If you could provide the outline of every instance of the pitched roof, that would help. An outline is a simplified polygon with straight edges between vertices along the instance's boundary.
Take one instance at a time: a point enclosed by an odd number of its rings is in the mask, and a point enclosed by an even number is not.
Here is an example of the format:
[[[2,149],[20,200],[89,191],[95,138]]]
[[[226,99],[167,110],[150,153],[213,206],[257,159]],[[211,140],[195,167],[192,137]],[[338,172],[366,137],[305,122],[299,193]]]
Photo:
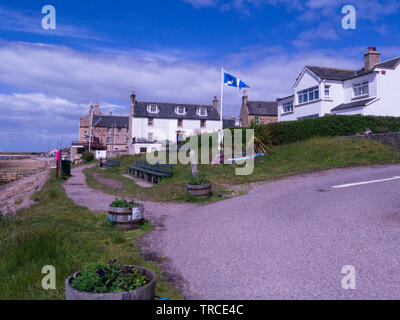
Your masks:
[[[223,129],[231,127],[235,127],[235,120],[233,119],[223,119]]]
[[[185,119],[202,120],[200,119],[211,120],[220,120],[220,116],[218,111],[211,105],[190,104],[180,103],[149,102],[137,101],[136,100],[134,110],[134,117],[149,118],[147,117],[158,118]],[[148,113],[147,106],[151,104],[154,104],[158,106],[160,112],[156,113]],[[186,115],[178,115],[175,111],[176,106],[181,106],[186,108]],[[196,111],[197,108],[207,108],[207,116],[199,116]]]
[[[400,57],[398,57],[393,59],[392,59],[378,64],[374,66],[374,68],[391,69],[395,69],[400,62]]]
[[[285,99],[292,98],[293,97],[294,99],[294,94],[290,95],[285,97],[279,98],[278,97],[276,101],[278,102],[284,100]]]
[[[353,108],[358,107],[363,107],[367,105],[370,102],[376,98],[370,98],[368,99],[367,99],[355,101],[348,103],[344,103],[337,106],[330,111],[335,111],[340,110]]]
[[[277,102],[263,101],[249,101],[247,102],[248,114],[251,115],[272,116],[277,116]]]
[[[324,67],[314,66],[306,66],[306,67],[321,79],[333,80],[342,81],[350,79],[361,76],[362,75],[368,74],[373,72],[373,70],[363,70],[365,69],[355,70],[341,69]]]
[[[92,120],[93,126],[95,123],[95,127],[105,127],[128,128],[129,124],[129,117],[125,116],[105,116],[93,115],[93,122]],[[100,120],[96,125],[96,122],[100,119]]]

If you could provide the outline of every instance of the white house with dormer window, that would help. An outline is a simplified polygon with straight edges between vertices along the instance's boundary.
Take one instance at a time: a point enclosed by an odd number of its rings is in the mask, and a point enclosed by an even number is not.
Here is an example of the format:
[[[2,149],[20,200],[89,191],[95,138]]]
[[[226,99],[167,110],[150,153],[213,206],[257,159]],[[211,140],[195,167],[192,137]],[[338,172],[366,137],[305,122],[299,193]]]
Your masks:
[[[193,135],[216,132],[220,129],[220,113],[218,105],[218,101],[215,96],[212,105],[183,104],[177,103],[153,102],[131,101],[132,133],[132,150],[134,154],[159,151],[168,145],[178,145],[188,137]]]
[[[295,82],[292,95],[278,99],[278,121],[291,121],[319,117],[329,114],[354,115],[400,116],[400,67],[400,57],[380,63],[380,54],[375,47],[370,47],[364,56],[364,67],[359,70],[352,70],[310,66],[305,66],[301,73]]]

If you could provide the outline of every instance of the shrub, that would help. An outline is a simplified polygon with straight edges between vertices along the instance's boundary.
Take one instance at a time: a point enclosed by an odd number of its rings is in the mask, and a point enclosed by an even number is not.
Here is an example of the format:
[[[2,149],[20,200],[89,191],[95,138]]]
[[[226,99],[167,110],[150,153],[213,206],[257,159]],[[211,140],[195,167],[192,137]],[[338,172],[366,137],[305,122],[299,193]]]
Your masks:
[[[83,152],[81,159],[87,162],[89,162],[93,160],[94,160],[94,154],[91,152],[85,152],[84,154]]]
[[[208,181],[204,176],[198,175],[200,176],[192,176],[189,182],[190,185],[200,185],[207,184],[209,183],[209,179]]]
[[[138,204],[133,201],[128,202],[128,201],[123,199],[119,200],[117,197],[110,205],[110,207],[123,208],[134,208],[139,206],[139,204]]]
[[[305,140],[314,137],[345,136],[351,136],[364,131],[368,128],[374,133],[392,131],[390,132],[400,131],[400,118],[396,117],[360,116],[362,115],[345,116],[343,115],[328,115],[323,117],[318,118],[301,120],[284,122],[272,123],[266,125],[267,134],[268,138],[263,138],[274,145],[286,144]]]
[[[149,280],[146,276],[141,274],[140,270],[133,268],[128,268],[118,265],[113,262],[107,264],[100,262],[94,262],[96,263],[91,263],[85,266],[78,276],[72,280],[71,285],[74,289],[80,291],[97,293],[120,292],[133,290],[141,287],[147,284]]]

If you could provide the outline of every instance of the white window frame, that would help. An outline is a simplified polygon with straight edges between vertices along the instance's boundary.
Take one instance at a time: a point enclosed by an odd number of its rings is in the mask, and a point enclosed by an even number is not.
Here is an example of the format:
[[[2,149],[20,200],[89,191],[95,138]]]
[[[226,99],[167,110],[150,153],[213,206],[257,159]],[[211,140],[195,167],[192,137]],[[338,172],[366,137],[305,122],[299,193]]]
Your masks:
[[[293,108],[293,103],[292,101],[290,102],[284,103],[282,106],[283,113],[289,113],[294,111]]]
[[[197,109],[197,114],[200,116],[207,116],[207,108],[203,107]]]
[[[177,106],[176,109],[176,114],[181,115],[185,115],[186,113],[186,108],[183,106]]]
[[[357,83],[353,84],[353,96],[356,97],[365,96],[369,96],[369,82],[367,81],[363,81],[365,82]]]
[[[319,90],[319,86],[315,86],[307,89],[302,90],[297,92],[298,102],[300,104],[306,103],[319,100],[320,98]]]
[[[154,140],[154,133],[152,132],[148,132],[148,140],[149,142],[153,142]]]
[[[158,113],[159,111],[158,105],[154,104],[149,104],[147,107],[147,111],[150,113]]]
[[[331,85],[326,85],[325,83],[324,88],[324,96],[326,97],[330,97],[330,91]]]

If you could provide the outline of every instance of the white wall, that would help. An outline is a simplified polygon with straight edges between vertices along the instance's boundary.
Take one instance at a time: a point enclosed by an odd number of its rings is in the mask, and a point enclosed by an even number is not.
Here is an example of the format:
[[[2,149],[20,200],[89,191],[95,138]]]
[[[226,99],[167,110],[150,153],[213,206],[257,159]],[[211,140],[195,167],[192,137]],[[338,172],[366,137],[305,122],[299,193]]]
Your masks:
[[[133,117],[133,138],[148,138],[149,132],[153,133],[153,137],[155,140],[162,141],[168,140],[172,143],[177,143],[177,134],[179,130],[183,134],[182,141],[187,137],[194,135],[214,132],[220,130],[220,121],[214,120],[206,120],[206,128],[200,128],[200,120],[193,120],[183,119],[182,127],[178,127],[178,119],[165,119],[153,118],[153,126],[148,126],[148,118],[139,118]],[[135,154],[137,149],[136,145],[140,148],[141,143],[136,143],[135,148]]]
[[[379,92],[378,96],[379,100],[367,106],[365,112],[366,115],[384,116],[393,116],[400,117],[400,66],[395,70],[386,70],[386,74],[381,73],[382,69],[377,69],[380,73],[375,75],[375,80]]]
[[[283,113],[283,105],[289,102],[294,102],[294,97],[289,97],[278,101],[278,122],[297,120],[295,119],[294,118],[294,111],[290,113]]]
[[[364,107],[357,107],[355,108],[339,110],[335,111],[334,114],[341,115],[364,115]]]
[[[323,115],[331,113],[331,110],[337,106],[343,103],[344,101],[343,82],[341,81],[327,80],[321,84],[321,89],[320,94],[323,99],[321,111],[321,115],[324,116]],[[329,85],[330,87],[330,92],[329,97],[325,97],[325,85]]]
[[[344,90],[344,102],[346,103],[354,101],[354,93],[353,88],[354,84],[360,83],[368,81],[369,83],[369,97],[376,97],[377,95],[377,86],[376,75],[377,74],[373,73],[372,74],[368,74],[364,76],[353,79],[348,80],[344,82],[343,86]]]

